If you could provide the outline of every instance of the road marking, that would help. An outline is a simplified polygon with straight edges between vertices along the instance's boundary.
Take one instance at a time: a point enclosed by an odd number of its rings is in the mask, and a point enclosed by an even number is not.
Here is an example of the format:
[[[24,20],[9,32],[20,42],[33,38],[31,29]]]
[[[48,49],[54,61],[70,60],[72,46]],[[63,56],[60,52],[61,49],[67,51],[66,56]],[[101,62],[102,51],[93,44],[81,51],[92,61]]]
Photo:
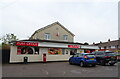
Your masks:
[[[43,69],[41,69],[43,73],[44,72],[47,76],[49,73],[49,72]]]
[[[67,74],[65,73],[67,72],[63,72],[63,75]]]
[[[50,74],[47,72],[49,71],[44,71],[46,72],[46,75]]]

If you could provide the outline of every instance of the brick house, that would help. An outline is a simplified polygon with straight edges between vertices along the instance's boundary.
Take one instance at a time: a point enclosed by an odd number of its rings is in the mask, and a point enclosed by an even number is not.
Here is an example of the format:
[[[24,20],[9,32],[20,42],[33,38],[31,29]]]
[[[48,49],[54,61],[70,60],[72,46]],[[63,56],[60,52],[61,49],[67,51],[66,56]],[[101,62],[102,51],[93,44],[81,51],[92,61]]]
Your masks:
[[[99,50],[108,50],[116,52],[120,52],[120,39],[118,40],[116,40],[110,41],[110,39],[106,42],[94,43],[93,45],[100,47],[99,48]]]

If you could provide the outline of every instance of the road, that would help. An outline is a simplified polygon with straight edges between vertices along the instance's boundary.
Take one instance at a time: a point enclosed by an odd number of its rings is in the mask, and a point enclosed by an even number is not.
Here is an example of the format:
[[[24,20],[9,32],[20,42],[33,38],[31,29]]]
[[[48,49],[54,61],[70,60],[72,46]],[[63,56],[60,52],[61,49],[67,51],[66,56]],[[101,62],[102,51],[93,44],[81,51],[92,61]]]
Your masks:
[[[3,77],[118,77],[118,63],[113,66],[102,66],[98,65],[95,67],[81,67],[77,65],[71,65],[67,62],[49,62],[47,63],[36,63],[20,64],[3,64],[3,68],[2,66],[3,72],[2,72]]]

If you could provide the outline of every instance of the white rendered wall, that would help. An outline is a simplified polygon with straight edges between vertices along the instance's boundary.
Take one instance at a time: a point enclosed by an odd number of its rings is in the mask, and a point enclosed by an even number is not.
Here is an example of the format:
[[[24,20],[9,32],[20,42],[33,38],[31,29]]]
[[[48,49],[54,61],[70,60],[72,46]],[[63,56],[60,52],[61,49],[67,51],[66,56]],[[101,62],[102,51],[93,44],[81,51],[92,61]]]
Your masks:
[[[24,60],[25,55],[27,58],[28,56],[28,62],[37,62],[42,61],[42,54],[40,53],[40,49],[39,51],[39,55],[30,55],[26,54],[22,55],[17,55],[17,46],[11,46],[10,55],[10,63],[21,62],[25,61]]]

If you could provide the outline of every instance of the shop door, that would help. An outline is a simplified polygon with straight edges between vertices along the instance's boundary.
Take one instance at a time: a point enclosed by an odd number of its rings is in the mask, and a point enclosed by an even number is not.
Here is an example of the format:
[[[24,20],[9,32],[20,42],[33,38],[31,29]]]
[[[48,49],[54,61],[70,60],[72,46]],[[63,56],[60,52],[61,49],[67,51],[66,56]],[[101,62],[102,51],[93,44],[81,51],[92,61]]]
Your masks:
[[[42,57],[42,61],[45,62],[47,61],[47,55],[48,49],[46,48],[41,48]]]
[[[77,53],[77,49],[70,49],[70,55],[75,55],[73,54]]]

